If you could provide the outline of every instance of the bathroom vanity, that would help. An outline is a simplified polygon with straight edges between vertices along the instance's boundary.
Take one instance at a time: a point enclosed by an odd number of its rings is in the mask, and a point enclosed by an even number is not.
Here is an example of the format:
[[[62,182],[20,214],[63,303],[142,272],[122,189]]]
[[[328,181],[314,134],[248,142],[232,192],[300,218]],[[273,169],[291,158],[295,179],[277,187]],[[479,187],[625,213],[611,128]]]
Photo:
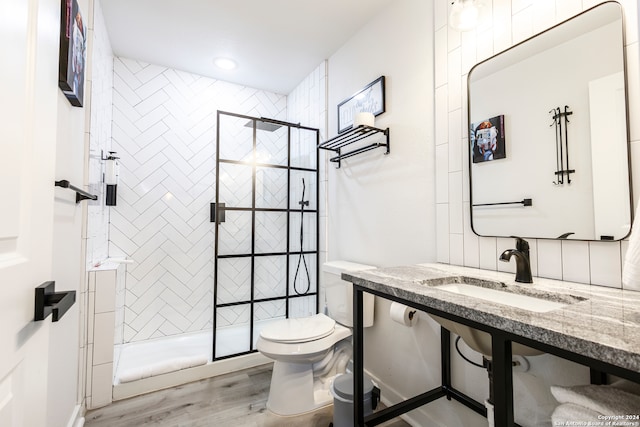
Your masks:
[[[364,293],[372,294],[413,307],[440,318],[489,334],[493,369],[492,393],[497,427],[514,427],[512,368],[512,343],[519,344],[591,367],[593,384],[601,382],[604,372],[640,383],[640,293],[540,278],[535,278],[533,285],[516,283],[513,274],[439,264],[422,264],[413,266],[395,267],[342,274],[343,279],[354,284],[354,426],[373,426],[442,397],[453,398],[486,417],[486,409],[480,404],[452,387],[449,357],[449,331],[443,327],[441,331],[442,373],[442,385],[413,398],[366,417],[363,416],[363,350],[362,303]]]

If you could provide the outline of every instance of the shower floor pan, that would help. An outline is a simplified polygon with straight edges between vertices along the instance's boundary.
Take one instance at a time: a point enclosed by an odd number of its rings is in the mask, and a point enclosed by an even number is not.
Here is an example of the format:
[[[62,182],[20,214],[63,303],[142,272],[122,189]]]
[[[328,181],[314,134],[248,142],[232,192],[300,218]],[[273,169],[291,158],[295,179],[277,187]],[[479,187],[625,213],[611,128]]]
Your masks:
[[[209,331],[185,334],[119,345],[115,345],[115,365],[113,381],[114,385],[121,384],[207,364],[211,362],[213,333]],[[219,357],[248,351],[247,339],[249,334],[249,325],[240,325],[221,328],[217,331],[217,353]],[[258,336],[261,329],[277,319],[255,323],[255,335]]]

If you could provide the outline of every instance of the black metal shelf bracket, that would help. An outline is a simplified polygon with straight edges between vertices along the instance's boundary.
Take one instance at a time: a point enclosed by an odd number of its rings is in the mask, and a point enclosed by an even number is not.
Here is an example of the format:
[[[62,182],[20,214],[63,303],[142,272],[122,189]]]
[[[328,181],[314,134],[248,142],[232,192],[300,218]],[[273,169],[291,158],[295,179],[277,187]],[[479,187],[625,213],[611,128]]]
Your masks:
[[[329,159],[332,162],[337,163],[337,168],[341,167],[341,160],[381,147],[386,147],[385,155],[390,154],[390,133],[389,128],[383,129],[365,125],[360,125],[352,129],[326,141],[318,146],[319,149],[334,151],[338,155]],[[386,138],[386,143],[382,143],[378,142],[343,153],[341,148],[372,136],[381,132]]]
[[[73,185],[67,180],[60,180],[55,182],[55,186],[63,188],[67,188],[71,190],[76,192],[76,204],[83,200],[98,200],[98,195],[93,195]]]
[[[35,288],[35,299],[34,320],[39,321],[43,320],[51,314],[53,323],[59,321],[75,302],[76,298],[76,291],[55,292],[55,281],[48,281]]]

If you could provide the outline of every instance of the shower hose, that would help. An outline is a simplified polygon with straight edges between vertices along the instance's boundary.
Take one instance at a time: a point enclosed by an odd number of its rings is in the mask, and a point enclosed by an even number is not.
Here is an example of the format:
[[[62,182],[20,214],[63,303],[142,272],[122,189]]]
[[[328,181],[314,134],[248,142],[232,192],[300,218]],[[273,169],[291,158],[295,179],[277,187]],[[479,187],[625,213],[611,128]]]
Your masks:
[[[297,295],[305,295],[309,292],[310,288],[310,276],[303,249],[304,236],[303,231],[303,224],[304,206],[309,204],[309,202],[304,200],[305,193],[306,187],[304,178],[302,178],[302,197],[299,203],[301,207],[300,212],[300,252],[295,274],[294,279],[294,285],[293,283],[294,290]],[[307,285],[303,292],[298,291],[297,282],[299,271],[302,263],[306,272],[307,280]]]

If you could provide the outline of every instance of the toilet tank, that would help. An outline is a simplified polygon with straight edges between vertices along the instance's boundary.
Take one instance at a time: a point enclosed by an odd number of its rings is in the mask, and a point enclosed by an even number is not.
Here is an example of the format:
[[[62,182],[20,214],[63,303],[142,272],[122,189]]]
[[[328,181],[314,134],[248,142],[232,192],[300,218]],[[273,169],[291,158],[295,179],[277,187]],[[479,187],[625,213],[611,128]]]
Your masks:
[[[341,279],[341,273],[346,272],[359,271],[375,269],[377,267],[346,261],[331,261],[323,264],[325,296],[328,313],[327,315],[343,325],[349,327],[353,327],[353,296],[352,283]],[[374,311],[374,295],[365,292],[363,296],[363,307],[364,311],[363,322],[363,327],[369,327],[373,325]]]

